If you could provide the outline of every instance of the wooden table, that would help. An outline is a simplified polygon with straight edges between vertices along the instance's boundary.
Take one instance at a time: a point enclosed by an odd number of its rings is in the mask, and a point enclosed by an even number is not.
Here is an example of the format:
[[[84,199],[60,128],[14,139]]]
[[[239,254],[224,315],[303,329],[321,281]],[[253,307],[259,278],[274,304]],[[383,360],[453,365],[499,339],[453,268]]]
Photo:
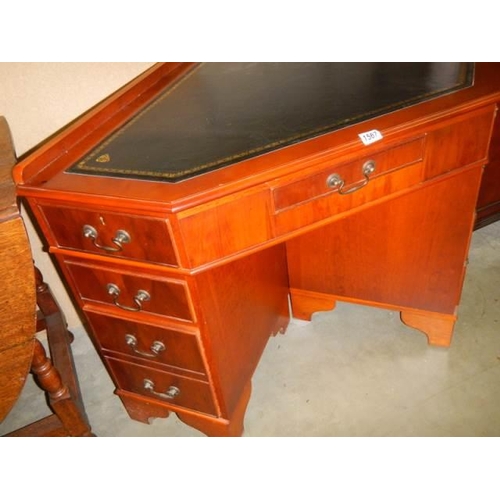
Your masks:
[[[0,290],[0,423],[5,418],[20,396],[29,372],[33,373],[40,388],[44,390],[52,413],[41,419],[11,431],[7,436],[51,437],[92,436],[84,410],[70,346],[71,339],[63,316],[40,272],[33,266],[30,245],[17,202],[15,187],[12,177],[12,168],[16,161],[9,128],[5,118],[0,115],[0,267],[2,271],[2,286]],[[45,331],[51,358],[47,357],[47,352],[35,333]]]
[[[2,269],[2,284],[0,291],[0,422],[4,419],[18,399],[30,370],[34,350],[36,313],[35,278],[30,246],[23,222],[20,215],[16,199],[15,186],[11,176],[11,169],[15,162],[10,134],[5,118],[0,116],[0,269]]]
[[[449,346],[457,314],[483,167],[487,161],[492,127],[500,94],[500,67],[495,64],[476,64],[473,85],[469,65],[281,65],[237,64],[201,65],[172,63],[156,65],[63,131],[18,165],[14,173],[20,195],[28,201],[67,282],[88,323],[88,329],[117,387],[116,391],[132,418],[143,421],[175,412],[181,420],[209,435],[240,435],[251,388],[251,378],[270,335],[284,333],[291,315],[308,320],[313,312],[333,308],[337,299],[398,310],[404,323],[425,333],[431,345]]]

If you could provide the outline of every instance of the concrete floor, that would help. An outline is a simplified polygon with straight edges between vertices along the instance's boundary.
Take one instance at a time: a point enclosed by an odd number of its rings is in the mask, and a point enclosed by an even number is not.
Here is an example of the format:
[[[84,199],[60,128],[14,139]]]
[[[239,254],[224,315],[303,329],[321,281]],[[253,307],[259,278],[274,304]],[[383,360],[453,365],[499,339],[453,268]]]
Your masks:
[[[253,392],[245,418],[245,436],[500,436],[500,222],[474,232],[466,279],[452,346],[446,349],[428,346],[424,335],[403,325],[395,312],[349,304],[339,304],[334,311],[314,314],[312,322],[293,321],[286,335],[270,339],[253,380]],[[84,331],[75,331],[74,353],[85,405],[94,433],[99,436],[201,436],[199,432],[186,426],[173,415],[167,419],[157,419],[150,425],[131,421],[113,391],[113,385]],[[0,427],[0,435],[47,414],[39,391],[29,380],[18,403]]]

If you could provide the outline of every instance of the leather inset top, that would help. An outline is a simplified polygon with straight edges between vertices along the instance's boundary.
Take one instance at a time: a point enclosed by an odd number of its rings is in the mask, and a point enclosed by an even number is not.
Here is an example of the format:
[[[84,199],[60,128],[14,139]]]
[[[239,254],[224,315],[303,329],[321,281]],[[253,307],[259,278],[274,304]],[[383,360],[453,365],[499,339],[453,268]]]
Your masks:
[[[473,85],[473,63],[202,63],[167,89],[119,130],[100,144],[88,155],[68,170],[75,173],[177,182],[278,148]]]

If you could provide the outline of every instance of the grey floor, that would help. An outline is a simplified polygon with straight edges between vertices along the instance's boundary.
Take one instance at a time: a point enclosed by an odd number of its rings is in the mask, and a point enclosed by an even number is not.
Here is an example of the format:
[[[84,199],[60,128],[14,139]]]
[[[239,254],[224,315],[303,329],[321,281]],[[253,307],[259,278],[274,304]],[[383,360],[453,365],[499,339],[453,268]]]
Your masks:
[[[429,347],[424,335],[403,325],[395,312],[349,304],[339,304],[334,311],[314,314],[312,322],[293,321],[286,334],[270,340],[253,379],[253,392],[246,415],[244,437],[267,436],[500,436],[500,222],[474,232],[465,284],[451,348]],[[131,421],[113,391],[113,386],[84,331],[75,331],[74,353],[85,405],[94,433],[99,436],[202,436],[199,432],[186,426],[173,415],[167,419],[157,419],[149,425]],[[32,381],[28,381],[18,404],[0,426],[0,435],[47,414],[39,392]]]

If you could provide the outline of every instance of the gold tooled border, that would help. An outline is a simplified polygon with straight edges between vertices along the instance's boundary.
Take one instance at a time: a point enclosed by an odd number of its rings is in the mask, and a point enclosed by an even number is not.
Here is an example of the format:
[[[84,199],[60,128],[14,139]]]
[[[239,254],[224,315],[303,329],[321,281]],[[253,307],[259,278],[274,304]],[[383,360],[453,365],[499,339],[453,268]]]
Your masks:
[[[353,124],[359,122],[364,118],[376,116],[388,110],[396,110],[409,105],[416,104],[436,96],[442,96],[453,91],[459,90],[474,83],[474,64],[466,63],[462,65],[458,83],[446,88],[432,91],[412,98],[404,100],[348,118],[311,130],[304,132],[233,155],[199,165],[185,170],[173,172],[165,172],[138,170],[127,168],[106,168],[105,166],[87,165],[86,162],[95,158],[117,137],[121,135],[152,108],[162,101],[202,67],[203,62],[191,70],[133,118],[119,130],[114,133],[90,154],[77,164],[66,170],[71,173],[81,173],[90,172],[100,174],[115,174],[115,176],[134,176],[139,178],[178,179],[212,169],[218,166],[223,166],[245,157],[249,157],[283,145],[289,145],[303,138],[311,138],[327,130],[336,130],[346,124]]]

